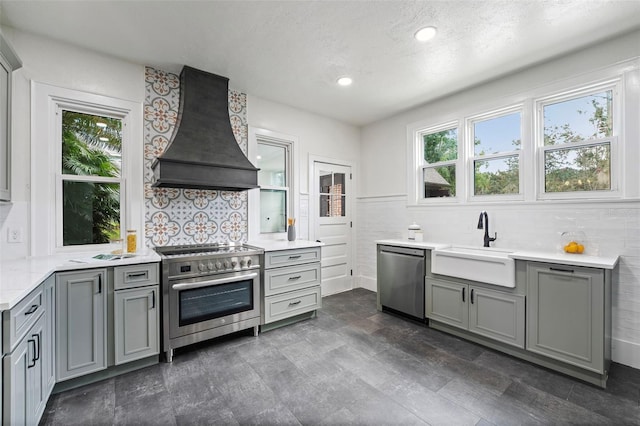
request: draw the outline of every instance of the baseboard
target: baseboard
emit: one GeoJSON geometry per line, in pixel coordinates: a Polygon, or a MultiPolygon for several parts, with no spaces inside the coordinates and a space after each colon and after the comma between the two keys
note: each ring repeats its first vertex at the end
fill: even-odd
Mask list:
{"type": "Polygon", "coordinates": [[[366,289],[375,292],[377,291],[377,280],[374,278],[362,276],[357,277],[357,287],[366,289]]]}
{"type": "Polygon", "coordinates": [[[633,368],[640,369],[640,344],[618,339],[612,339],[612,361],[629,366],[633,368]]]}

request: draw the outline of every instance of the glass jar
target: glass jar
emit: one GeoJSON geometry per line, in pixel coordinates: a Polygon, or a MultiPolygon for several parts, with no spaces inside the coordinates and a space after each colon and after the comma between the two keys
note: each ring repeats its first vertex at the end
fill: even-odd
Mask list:
{"type": "Polygon", "coordinates": [[[131,229],[126,231],[126,243],[127,253],[135,253],[137,250],[137,234],[136,230],[131,229]]]}

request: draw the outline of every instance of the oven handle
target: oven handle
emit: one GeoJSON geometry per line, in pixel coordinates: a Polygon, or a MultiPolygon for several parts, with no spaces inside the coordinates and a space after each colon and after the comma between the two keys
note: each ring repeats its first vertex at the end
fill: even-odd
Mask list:
{"type": "Polygon", "coordinates": [[[189,283],[173,284],[172,287],[173,290],[185,290],[198,288],[221,284],[229,283],[251,279],[255,278],[259,275],[256,273],[248,274],[229,278],[225,278],[206,281],[200,282],[189,283]]]}

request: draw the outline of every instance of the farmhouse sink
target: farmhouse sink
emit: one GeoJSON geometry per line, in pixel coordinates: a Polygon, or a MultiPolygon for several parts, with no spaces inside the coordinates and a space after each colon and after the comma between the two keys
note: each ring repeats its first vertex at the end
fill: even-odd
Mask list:
{"type": "Polygon", "coordinates": [[[511,288],[515,287],[515,261],[508,255],[514,251],[494,248],[457,246],[451,246],[443,248],[432,250],[431,257],[431,273],[461,278],[511,288]]]}

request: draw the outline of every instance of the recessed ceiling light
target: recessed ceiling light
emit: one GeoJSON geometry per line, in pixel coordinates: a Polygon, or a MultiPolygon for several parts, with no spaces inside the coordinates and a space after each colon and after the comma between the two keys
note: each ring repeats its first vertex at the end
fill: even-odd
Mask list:
{"type": "Polygon", "coordinates": [[[353,80],[349,77],[345,77],[347,76],[343,77],[342,77],[337,80],[337,84],[341,86],[348,86],[352,84],[353,82],[353,80]]]}
{"type": "Polygon", "coordinates": [[[103,128],[106,128],[107,126],[107,124],[103,122],[98,122],[97,121],[96,126],[103,128]]]}
{"type": "Polygon", "coordinates": [[[432,39],[436,34],[436,30],[437,31],[435,27],[430,26],[421,29],[417,31],[414,35],[415,39],[421,42],[425,42],[432,39]]]}

